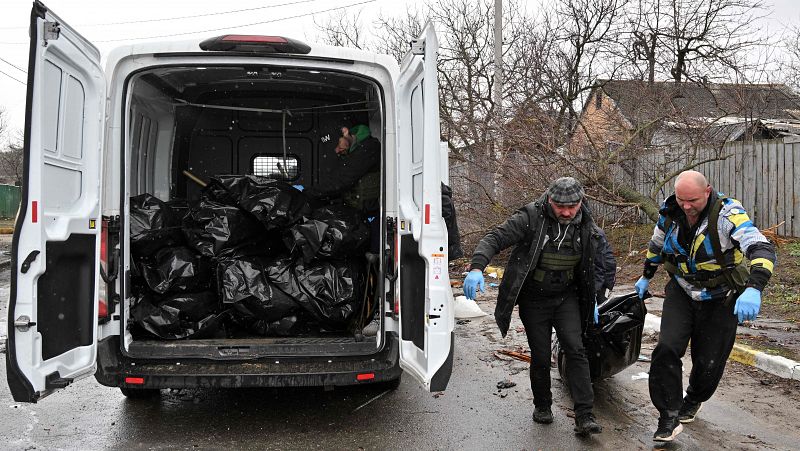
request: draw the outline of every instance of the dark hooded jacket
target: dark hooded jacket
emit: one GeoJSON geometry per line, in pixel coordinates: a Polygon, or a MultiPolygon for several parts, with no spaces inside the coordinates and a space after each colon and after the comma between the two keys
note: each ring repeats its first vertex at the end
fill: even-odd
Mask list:
{"type": "MultiPolygon", "coordinates": [[[[539,199],[517,210],[510,218],[490,232],[478,243],[472,258],[471,268],[483,270],[497,253],[511,246],[515,246],[510,257],[501,282],[495,312],[495,318],[503,337],[507,334],[513,310],[524,282],[530,272],[535,269],[543,246],[547,228],[547,221],[555,221],[547,214],[548,198],[545,194],[539,199]]],[[[590,243],[590,245],[581,245],[582,256],[578,272],[578,290],[580,311],[584,332],[592,321],[596,290],[595,265],[595,257],[604,245],[604,236],[593,220],[584,199],[581,209],[581,217],[579,225],[581,243],[590,243]]]]}

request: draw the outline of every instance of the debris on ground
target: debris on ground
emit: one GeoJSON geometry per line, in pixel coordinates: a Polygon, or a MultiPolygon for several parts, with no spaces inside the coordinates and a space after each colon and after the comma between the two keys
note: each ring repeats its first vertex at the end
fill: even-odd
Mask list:
{"type": "Polygon", "coordinates": [[[471,320],[467,319],[459,319],[461,320],[457,320],[456,323],[458,325],[463,325],[467,324],[471,322],[471,320]]]}
{"type": "Polygon", "coordinates": [[[518,360],[527,362],[531,362],[531,357],[524,353],[511,350],[502,349],[495,352],[498,354],[506,355],[518,360]]]}
{"type": "Polygon", "coordinates": [[[645,380],[649,379],[649,374],[646,372],[641,372],[637,374],[631,376],[631,379],[635,381],[636,380],[640,380],[645,379],[645,380]]]}
{"type": "Polygon", "coordinates": [[[504,274],[504,268],[499,267],[490,265],[483,269],[488,277],[502,279],[504,274]]]}
{"type": "Polygon", "coordinates": [[[481,309],[474,300],[470,300],[463,296],[454,297],[454,318],[459,319],[474,318],[488,315],[481,310],[481,309]]]}
{"type": "Polygon", "coordinates": [[[637,361],[642,362],[651,362],[651,358],[650,357],[643,354],[640,354],[637,360],[637,361]]]}
{"type": "Polygon", "coordinates": [[[500,390],[504,389],[511,388],[517,385],[516,383],[507,379],[498,382],[496,386],[500,390]]]}

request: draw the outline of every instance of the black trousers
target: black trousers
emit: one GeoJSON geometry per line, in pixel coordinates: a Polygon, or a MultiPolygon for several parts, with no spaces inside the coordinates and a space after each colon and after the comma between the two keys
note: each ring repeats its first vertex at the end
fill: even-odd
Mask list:
{"type": "Polygon", "coordinates": [[[725,305],[722,301],[693,301],[673,279],[667,284],[658,343],[653,353],[649,377],[649,389],[652,402],[662,417],[676,417],[681,406],[683,397],[682,368],[681,358],[685,355],[690,339],[692,346],[691,353],[692,367],[686,392],[688,400],[694,403],[705,402],[712,396],[718,386],[736,337],[737,319],[733,312],[734,302],[725,305]]]}
{"type": "Polygon", "coordinates": [[[569,386],[573,398],[576,417],[592,412],[594,395],[591,383],[589,367],[582,338],[580,311],[577,294],[573,291],[545,298],[539,297],[529,289],[523,289],[518,302],[519,314],[525,328],[531,352],[530,380],[536,407],[549,407],[552,403],[550,372],[551,364],[551,331],[554,326],[560,344],[565,352],[569,386]]]}

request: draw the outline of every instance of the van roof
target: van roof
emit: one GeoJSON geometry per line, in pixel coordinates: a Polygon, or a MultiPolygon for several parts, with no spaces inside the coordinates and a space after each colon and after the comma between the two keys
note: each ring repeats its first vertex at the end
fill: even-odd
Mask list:
{"type": "MultiPolygon", "coordinates": [[[[200,49],[200,45],[207,37],[197,39],[176,41],[154,41],[128,44],[117,47],[104,55],[104,65],[111,69],[110,63],[116,64],[120,60],[128,56],[137,55],[179,53],[195,53],[200,55],[206,52],[200,49]]],[[[338,59],[377,64],[395,70],[398,66],[397,62],[389,55],[375,53],[357,49],[317,44],[309,44],[311,50],[307,55],[297,54],[299,58],[324,58],[338,59]]],[[[225,52],[214,51],[207,54],[217,56],[224,55],[225,52]]],[[[293,54],[281,54],[282,57],[289,57],[293,54]]],[[[240,56],[241,53],[230,52],[240,56]]],[[[265,53],[264,57],[272,56],[265,53]]]]}

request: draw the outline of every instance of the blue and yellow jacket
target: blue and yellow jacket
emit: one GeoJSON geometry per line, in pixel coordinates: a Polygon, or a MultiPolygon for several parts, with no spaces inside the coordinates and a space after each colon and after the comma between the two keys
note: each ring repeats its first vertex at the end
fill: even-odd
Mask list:
{"type": "Polygon", "coordinates": [[[773,272],[776,256],[773,246],[752,222],[740,202],[734,199],[712,191],[706,209],[693,232],[676,200],[674,194],[665,200],[659,212],[659,218],[648,246],[647,255],[644,265],[644,277],[652,278],[660,264],[664,264],[676,281],[692,299],[700,301],[721,299],[726,297],[731,288],[722,274],[722,265],[715,259],[711,240],[708,236],[708,210],[718,199],[722,199],[717,228],[725,267],[744,269],[742,285],[762,291],[773,272]],[[746,270],[748,266],[745,257],[749,262],[749,275],[746,270]]]}

